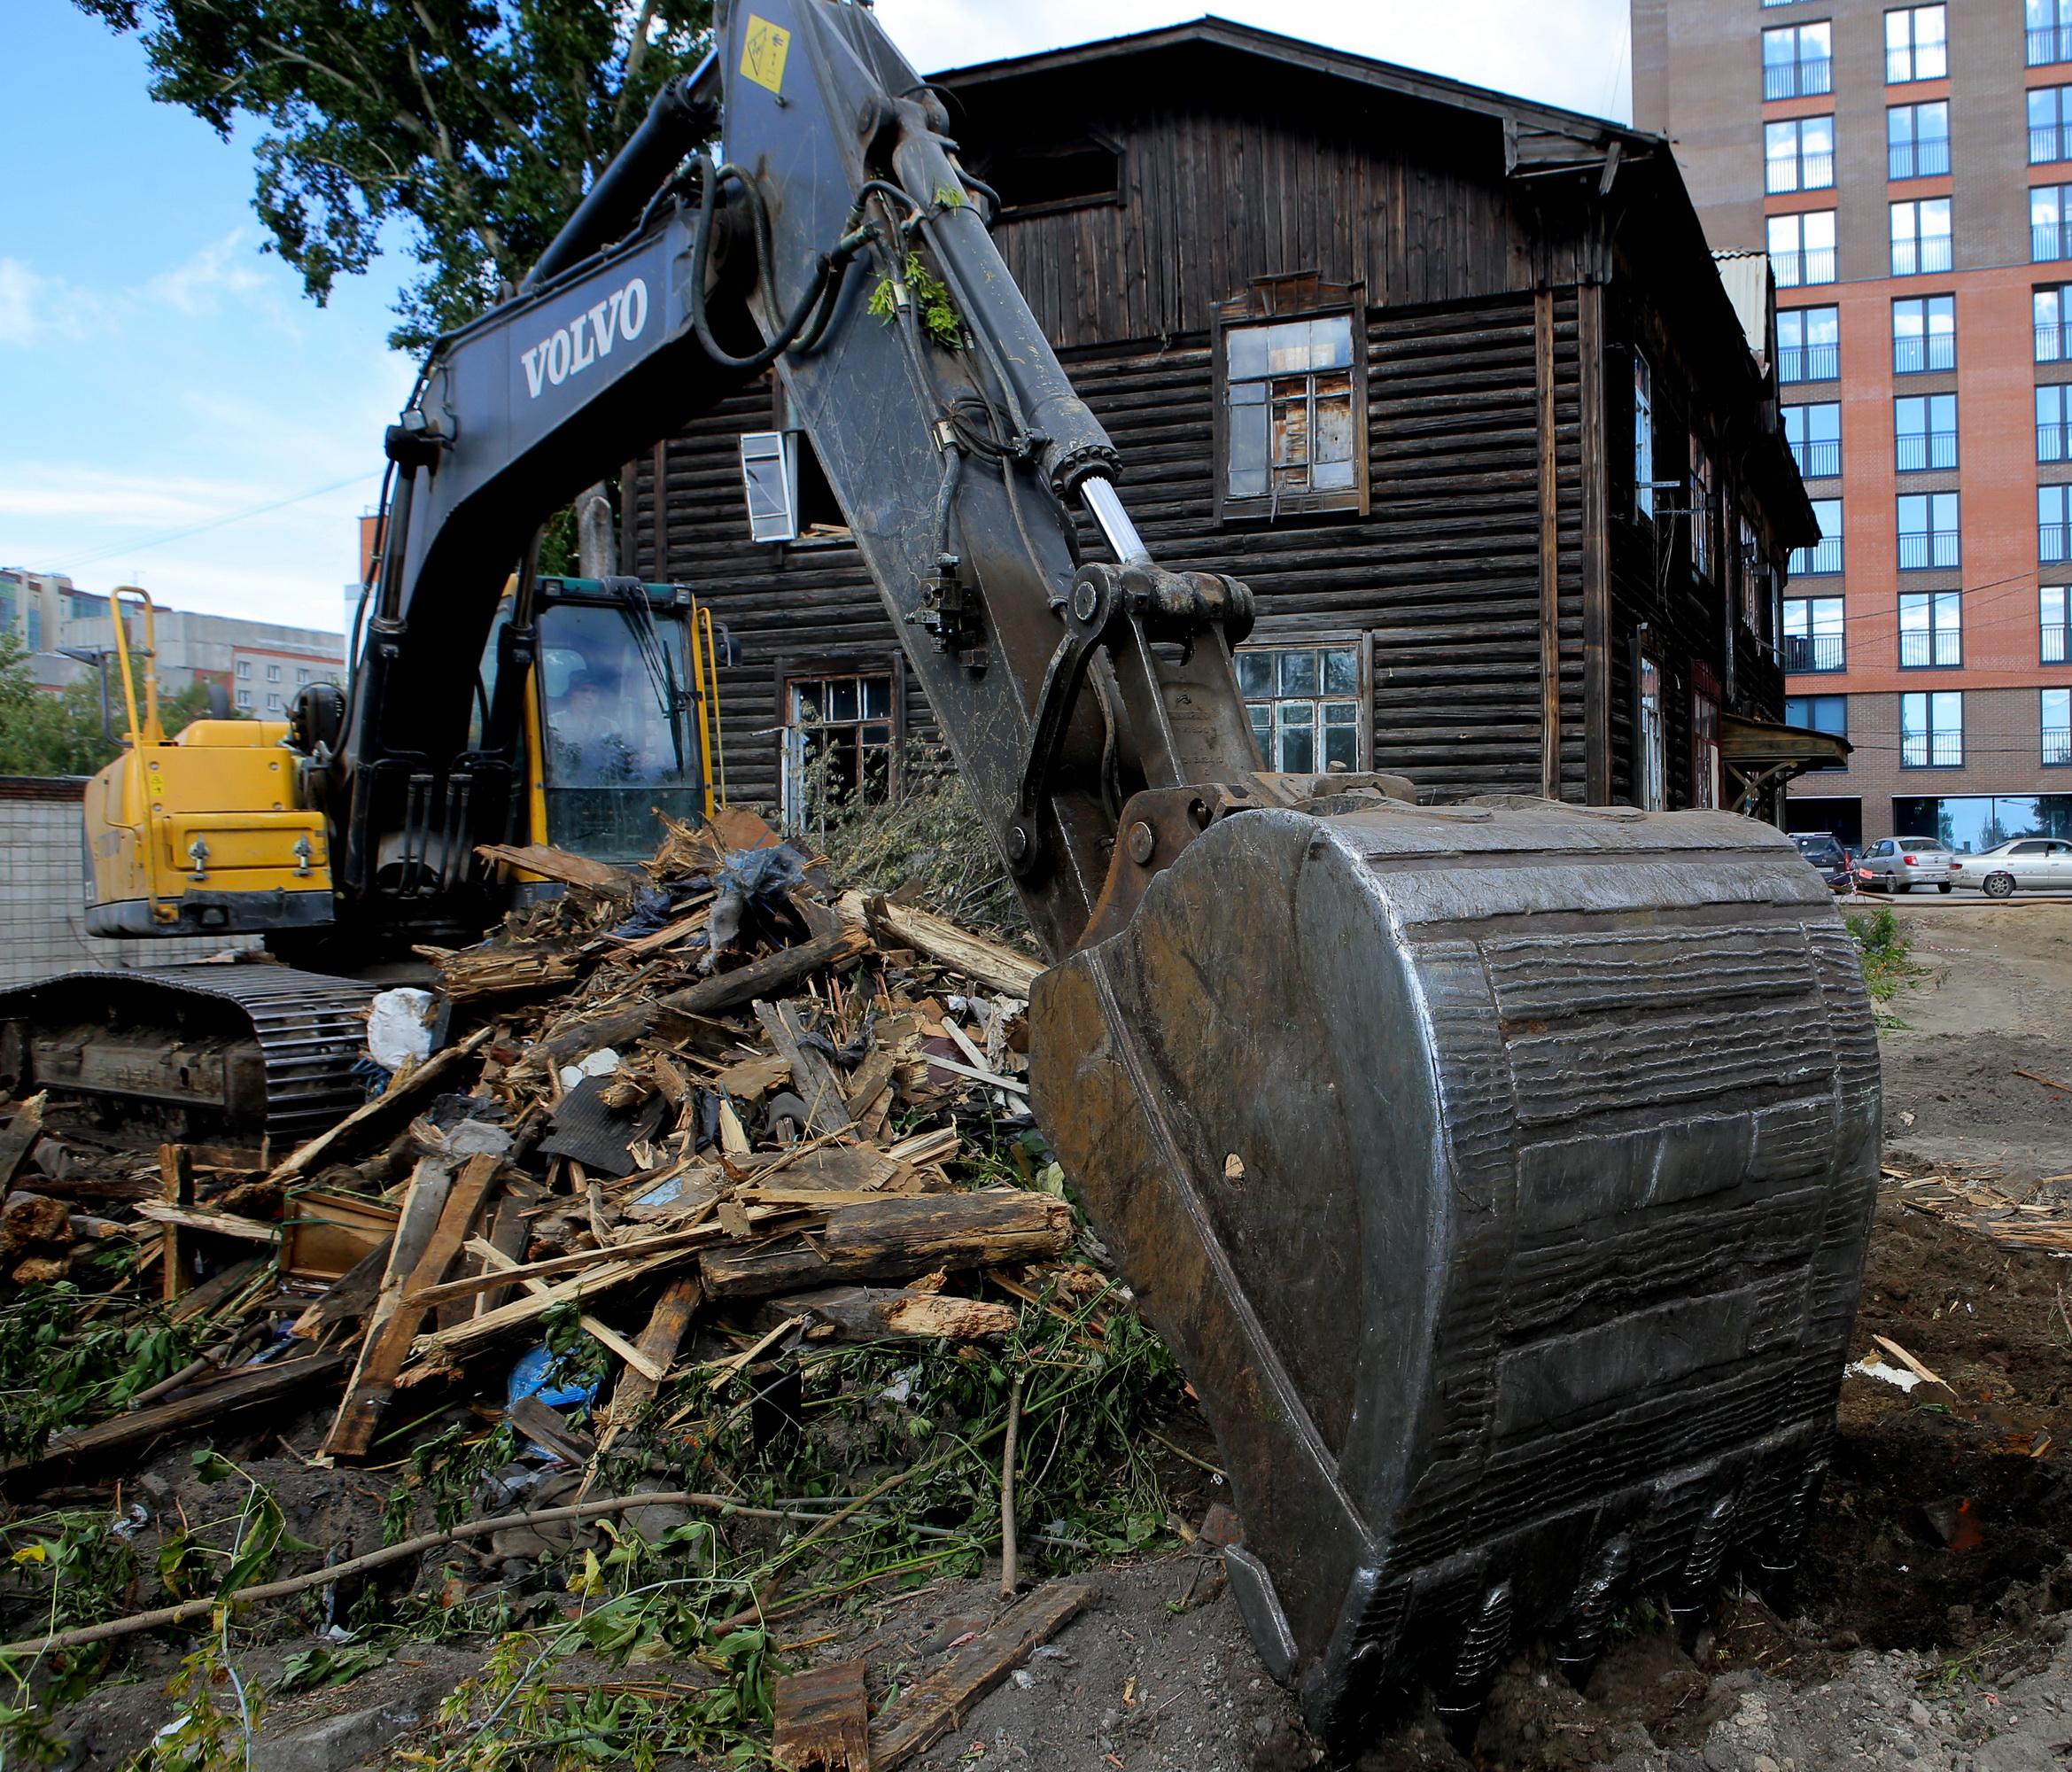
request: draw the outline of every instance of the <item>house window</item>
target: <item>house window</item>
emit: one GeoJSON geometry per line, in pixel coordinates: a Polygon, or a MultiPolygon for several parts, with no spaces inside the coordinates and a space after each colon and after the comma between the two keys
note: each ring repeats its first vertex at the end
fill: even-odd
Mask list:
{"type": "Polygon", "coordinates": [[[1690,556],[1692,570],[1701,577],[1711,578],[1713,571],[1714,481],[1711,460],[1699,439],[1694,434],[1689,439],[1690,505],[1690,556]]]}
{"type": "Polygon", "coordinates": [[[1787,568],[1792,577],[1837,574],[1843,571],[1843,507],[1841,500],[1813,500],[1812,509],[1820,531],[1820,540],[1814,547],[1793,549],[1787,568]]]}
{"type": "Polygon", "coordinates": [[[1642,810],[1662,811],[1665,804],[1665,730],[1660,667],[1654,659],[1642,656],[1638,672],[1638,796],[1642,810]]]}
{"type": "Polygon", "coordinates": [[[1719,714],[1717,682],[1704,665],[1694,662],[1691,706],[1692,779],[1692,806],[1698,809],[1715,809],[1719,804],[1719,714]]]}
{"type": "Polygon", "coordinates": [[[1121,201],[1122,154],[1117,144],[1086,135],[1068,140],[1013,146],[990,159],[983,168],[985,178],[999,194],[1003,216],[1023,216],[1121,201]]]}
{"type": "Polygon", "coordinates": [[[1248,647],[1238,651],[1235,661],[1258,750],[1267,770],[1298,773],[1360,770],[1364,749],[1360,646],[1351,642],[1314,647],[1248,647]]]}
{"type": "Polygon", "coordinates": [[[2053,766],[2072,764],[2072,688],[2043,688],[2039,693],[2042,765],[2053,766]]]}
{"type": "Polygon", "coordinates": [[[2051,164],[2072,159],[2072,87],[2030,88],[2027,93],[2028,143],[2029,162],[2033,165],[2051,164]]]}
{"type": "Polygon", "coordinates": [[[1846,669],[1844,599],[1836,596],[1805,599],[1787,599],[1784,603],[1784,669],[1795,674],[1839,672],[1846,669]]]}
{"type": "Polygon", "coordinates": [[[1891,10],[1886,13],[1886,79],[1889,85],[1946,78],[1948,71],[1945,7],[1943,4],[1891,10]]]}
{"type": "Polygon", "coordinates": [[[1953,392],[1921,396],[1903,396],[1895,400],[1896,469],[1900,471],[1914,471],[1930,469],[1954,469],[1958,464],[1957,428],[1957,397],[1953,392]]]}
{"type": "Polygon", "coordinates": [[[1832,284],[1835,279],[1835,213],[1831,210],[1771,216],[1766,220],[1767,248],[1778,287],[1832,284]]]}
{"type": "Polygon", "coordinates": [[[2026,0],[2026,58],[2029,66],[2050,66],[2072,59],[2072,0],[2026,0]]]}
{"type": "Polygon", "coordinates": [[[1769,122],[1765,127],[1765,190],[1773,194],[1833,188],[1835,181],[1834,118],[1828,115],[1769,122]]]}
{"type": "Polygon", "coordinates": [[[266,680],[269,682],[279,682],[282,679],[282,667],[277,664],[268,664],[266,668],[266,680]]]}
{"type": "Polygon", "coordinates": [[[240,688],[236,692],[237,705],[242,709],[251,709],[253,704],[253,693],[251,689],[240,688]]]}
{"type": "Polygon", "coordinates": [[[30,601],[26,611],[27,647],[30,652],[41,651],[43,645],[43,611],[38,601],[30,601]]]}
{"type": "Polygon", "coordinates": [[[299,667],[297,671],[297,680],[298,685],[307,685],[311,681],[312,674],[309,669],[299,667]]]}
{"type": "Polygon", "coordinates": [[[1961,664],[1959,595],[1955,591],[1902,594],[1899,600],[1899,663],[1902,668],[1955,667],[1961,664]]]}
{"type": "Polygon", "coordinates": [[[1888,108],[1888,176],[1898,180],[1947,175],[1951,168],[1948,101],[1934,101],[1888,108]]]}
{"type": "Polygon", "coordinates": [[[1848,731],[1848,696],[1842,695],[1786,697],[1784,717],[1785,724],[1846,737],[1848,731]]]}
{"type": "Polygon", "coordinates": [[[1655,433],[1650,368],[1645,357],[1636,353],[1634,359],[1634,472],[1636,511],[1643,517],[1652,517],[1655,508],[1655,433]]]}
{"type": "Polygon", "coordinates": [[[1963,697],[1960,691],[1910,692],[1901,695],[1901,764],[1903,767],[1959,767],[1963,762],[1963,697]]]}
{"type": "Polygon", "coordinates": [[[1890,274],[1903,276],[1948,271],[1952,266],[1951,199],[1944,198],[1896,202],[1890,205],[1890,274]]]}
{"type": "Polygon", "coordinates": [[[266,700],[266,706],[268,711],[279,711],[283,706],[281,695],[277,692],[268,692],[266,700]]]}
{"type": "Polygon", "coordinates": [[[2065,323],[2072,317],[2072,285],[2055,285],[2036,289],[2032,297],[2034,331],[2034,361],[2043,362],[2072,360],[2072,350],[2068,350],[2065,323]]]}
{"type": "Polygon", "coordinates": [[[2038,488],[2038,558],[2041,563],[2064,562],[2072,554],[2068,546],[2068,487],[2061,486],[2045,486],[2038,488]]]}
{"type": "Polygon", "coordinates": [[[1779,378],[1784,384],[1831,380],[1838,378],[1839,311],[1835,306],[1780,310],[1777,315],[1779,378]]]}
{"type": "Polygon", "coordinates": [[[1222,502],[1222,515],[1276,514],[1284,510],[1362,509],[1365,507],[1363,353],[1351,311],[1238,324],[1232,310],[1250,307],[1248,298],[1223,307],[1220,361],[1224,439],[1222,502]]]}
{"type": "Polygon", "coordinates": [[[1828,402],[1807,405],[1786,406],[1781,408],[1786,439],[1804,478],[1833,478],[1840,474],[1841,424],[1839,402],[1828,402]]]}
{"type": "Polygon", "coordinates": [[[786,682],[783,808],[787,824],[795,828],[824,825],[830,812],[851,805],[882,803],[891,797],[895,768],[894,678],[890,672],[861,672],[791,678],[786,682]]]}
{"type": "Polygon", "coordinates": [[[2072,591],[2063,585],[2045,585],[2039,591],[2040,663],[2060,664],[2072,663],[2072,591]]]}
{"type": "Polygon", "coordinates": [[[1762,32],[1763,96],[1765,100],[1822,95],[1832,91],[1832,32],[1829,21],[1766,29],[1762,32]]]}
{"type": "Polygon", "coordinates": [[[1895,372],[1904,374],[1954,369],[1954,298],[1949,294],[1895,299],[1892,305],[1893,366],[1895,372]]]}
{"type": "Polygon", "coordinates": [[[1957,566],[1959,563],[1959,494],[1953,491],[1898,496],[1897,502],[1898,563],[1902,571],[1957,566]]]}
{"type": "Polygon", "coordinates": [[[2051,384],[2036,388],[2036,459],[2040,463],[2061,462],[2067,460],[2066,434],[2067,407],[2072,403],[2067,400],[2068,390],[2064,385],[2051,384]]]}
{"type": "Polygon", "coordinates": [[[1746,515],[1739,517],[1741,612],[1743,624],[1753,633],[1760,633],[1759,610],[1766,572],[1755,530],[1746,515]]]}
{"type": "Polygon", "coordinates": [[[252,676],[252,662],[248,659],[238,659],[236,665],[236,675],[238,680],[248,680],[252,676]]]}
{"type": "Polygon", "coordinates": [[[2072,185],[2044,185],[2032,187],[2029,191],[2032,262],[2052,262],[2072,256],[2072,232],[2064,225],[2072,214],[2072,185]]]}

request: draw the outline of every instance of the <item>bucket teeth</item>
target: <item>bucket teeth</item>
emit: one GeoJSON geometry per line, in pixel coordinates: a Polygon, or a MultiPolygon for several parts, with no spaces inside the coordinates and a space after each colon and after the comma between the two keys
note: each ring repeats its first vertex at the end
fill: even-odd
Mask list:
{"type": "Polygon", "coordinates": [[[1717,1498],[1707,1510],[1693,1536],[1690,1550],[1670,1598],[1670,1614],[1680,1640],[1688,1651],[1711,1615],[1721,1568],[1738,1509],[1739,1493],[1732,1491],[1717,1498]]]}
{"type": "Polygon", "coordinates": [[[1605,1627],[1617,1590],[1631,1564],[1631,1543],[1623,1533],[1608,1539],[1588,1562],[1556,1641],[1555,1656],[1558,1667],[1572,1688],[1579,1692],[1587,1683],[1603,1647],[1605,1627]]]}
{"type": "Polygon", "coordinates": [[[1465,1755],[1472,1743],[1487,1695],[1509,1643],[1512,1622],[1512,1589],[1508,1578],[1491,1586],[1485,1593],[1476,1613],[1461,1637],[1449,1678],[1434,1707],[1455,1749],[1465,1755]]]}
{"type": "Polygon", "coordinates": [[[1827,1474],[1828,1460],[1824,1457],[1810,1462],[1773,1529],[1763,1536],[1752,1549],[1750,1575],[1765,1605],[1781,1616],[1793,1608],[1802,1544],[1813,1506],[1827,1474]]]}

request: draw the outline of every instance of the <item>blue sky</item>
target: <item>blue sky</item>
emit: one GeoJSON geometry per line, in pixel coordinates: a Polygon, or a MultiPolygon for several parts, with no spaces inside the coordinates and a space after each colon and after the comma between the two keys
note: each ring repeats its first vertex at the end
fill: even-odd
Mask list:
{"type": "MultiPolygon", "coordinates": [[[[407,392],[415,367],[385,348],[391,304],[407,264],[393,255],[340,286],[323,310],[302,297],[299,278],[260,248],[262,231],[251,210],[252,130],[226,144],[188,113],[148,100],[142,50],[59,0],[4,0],[0,5],[0,66],[10,70],[6,145],[0,164],[0,564],[69,572],[88,589],[135,581],[170,605],[337,629],[344,585],[358,572],[354,518],[377,495],[380,435],[407,392]]],[[[1206,11],[1584,110],[1625,115],[1628,93],[1625,0],[1455,0],[1443,7],[1396,0],[879,0],[880,19],[925,70],[1176,22],[1206,11]]]]}

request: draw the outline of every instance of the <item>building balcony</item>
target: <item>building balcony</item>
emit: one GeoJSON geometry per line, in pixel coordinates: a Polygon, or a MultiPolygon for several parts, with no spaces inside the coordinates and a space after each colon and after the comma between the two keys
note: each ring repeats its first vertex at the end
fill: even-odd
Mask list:
{"type": "Polygon", "coordinates": [[[1833,66],[1831,58],[1819,58],[1773,64],[1764,69],[1764,98],[1773,100],[1825,95],[1833,91],[1833,66]]]}
{"type": "Polygon", "coordinates": [[[2072,60],[2072,26],[2047,27],[2029,29],[2026,38],[2026,60],[2029,66],[2043,66],[2072,60]]]}
{"type": "Polygon", "coordinates": [[[1841,537],[1825,538],[1812,548],[1793,549],[1789,556],[1788,570],[1792,578],[1840,574],[1843,571],[1843,542],[1841,537]]]}
{"type": "Polygon", "coordinates": [[[2048,563],[2064,562],[2068,557],[2068,533],[2072,526],[2063,523],[2043,523],[2038,525],[2038,558],[2040,563],[2048,563]]]}
{"type": "Polygon", "coordinates": [[[1909,143],[1896,143],[1889,145],[1889,179],[1904,180],[1947,175],[1951,168],[1950,144],[1947,138],[1929,138],[1909,143]]]}
{"type": "Polygon", "coordinates": [[[2040,463],[2060,462],[2066,460],[2066,426],[2060,423],[2043,423],[2037,425],[2036,459],[2040,463]]]}
{"type": "Polygon", "coordinates": [[[1832,439],[1790,444],[1792,455],[1804,478],[1824,478],[1839,477],[1840,473],[1840,440],[1832,439]]]}
{"type": "Polygon", "coordinates": [[[1901,532],[1898,535],[1898,564],[1901,570],[1924,570],[1940,567],[1956,567],[1959,563],[1959,538],[1957,531],[1932,531],[1928,532],[1901,532]]]}
{"type": "Polygon", "coordinates": [[[1907,374],[1954,369],[1955,354],[1953,333],[1936,333],[1925,338],[1907,337],[1896,338],[1894,342],[1894,373],[1907,374]]]}
{"type": "Polygon", "coordinates": [[[2067,256],[2067,248],[2072,245],[2072,237],[2061,224],[2057,222],[2033,222],[2031,226],[2032,262],[2043,263],[2060,261],[2067,256]]]}
{"type": "Polygon", "coordinates": [[[1886,83],[1890,85],[1911,83],[1947,77],[1947,57],[1940,44],[1918,43],[1886,50],[1886,83]]]}
{"type": "Polygon", "coordinates": [[[1808,674],[1841,672],[1846,669],[1845,635],[1836,634],[1785,635],[1782,660],[1783,668],[1789,674],[1808,674]]]}
{"type": "Polygon", "coordinates": [[[1778,286],[1781,288],[1832,284],[1835,281],[1835,249],[1830,247],[1806,250],[1771,253],[1770,257],[1778,286]]]}
{"type": "Polygon", "coordinates": [[[2072,661],[2072,625],[2060,624],[2045,624],[2041,630],[2040,662],[2045,664],[2062,664],[2072,661]]]}
{"type": "Polygon", "coordinates": [[[1923,236],[1917,239],[1896,239],[1892,242],[1890,270],[1893,276],[1937,274],[1950,270],[1952,263],[1951,237],[1944,236],[1923,236]]]}
{"type": "Polygon", "coordinates": [[[1920,471],[1936,469],[1954,469],[1958,463],[1957,435],[1954,431],[1899,434],[1897,438],[1896,465],[1898,471],[1920,471]]]}
{"type": "Polygon", "coordinates": [[[2037,362],[2052,362],[2063,360],[2065,353],[2065,329],[2060,322],[2037,323],[2034,329],[2034,361],[2037,362]]]}
{"type": "Polygon", "coordinates": [[[1905,669],[1952,668],[1961,665],[1960,633],[1953,628],[1945,630],[1903,629],[1900,633],[1899,664],[1905,669]]]}
{"type": "Polygon", "coordinates": [[[1779,379],[1784,385],[1838,379],[1838,346],[1831,343],[1813,346],[1781,347],[1779,353],[1779,379]]]}
{"type": "Polygon", "coordinates": [[[2042,728],[2042,763],[2045,766],[2060,766],[2072,764],[2072,727],[2046,727],[2042,728]]]}

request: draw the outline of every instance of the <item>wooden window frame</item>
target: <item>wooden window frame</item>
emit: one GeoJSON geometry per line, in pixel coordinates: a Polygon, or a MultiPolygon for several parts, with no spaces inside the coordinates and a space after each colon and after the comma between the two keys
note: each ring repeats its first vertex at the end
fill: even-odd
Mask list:
{"type": "MultiPolygon", "coordinates": [[[[1375,640],[1371,631],[1349,628],[1317,628],[1260,625],[1232,654],[1233,664],[1238,654],[1246,651],[1355,649],[1357,652],[1359,717],[1356,725],[1357,771],[1369,772],[1376,769],[1375,640]]],[[[1277,759],[1261,758],[1262,766],[1269,773],[1276,772],[1277,759]]],[[[1327,773],[1321,764],[1315,773],[1327,773]]],[[[1333,698],[1318,694],[1317,701],[1333,698]]]]}
{"type": "MultiPolygon", "coordinates": [[[[1010,222],[1101,207],[1119,207],[1124,203],[1129,176],[1129,153],[1125,144],[1100,130],[1086,129],[1070,139],[1048,144],[1044,149],[1020,156],[1025,159],[1063,159],[1075,150],[1090,146],[1114,155],[1116,169],[1115,183],[1113,191],[1095,192],[1023,204],[1015,202],[1003,191],[1002,206],[994,222],[1010,222]]],[[[999,169],[997,155],[982,170],[989,178],[999,169]]]]}
{"type": "Polygon", "coordinates": [[[780,820],[790,829],[792,812],[788,798],[791,767],[788,696],[792,682],[819,678],[890,673],[891,681],[889,720],[892,728],[888,791],[890,801],[899,801],[904,791],[904,753],[908,734],[906,714],[907,672],[904,652],[896,649],[889,654],[875,651],[782,655],[773,662],[775,731],[779,739],[778,809],[780,820]]]}
{"type": "Polygon", "coordinates": [[[1217,524],[1280,520],[1283,517],[1350,513],[1364,518],[1370,511],[1369,363],[1364,283],[1334,284],[1308,271],[1253,279],[1245,291],[1216,305],[1211,330],[1214,516],[1217,524]],[[1226,330],[1300,319],[1325,318],[1340,314],[1350,316],[1350,376],[1354,436],[1354,486],[1343,490],[1238,497],[1229,494],[1226,330]]]}

